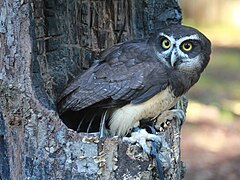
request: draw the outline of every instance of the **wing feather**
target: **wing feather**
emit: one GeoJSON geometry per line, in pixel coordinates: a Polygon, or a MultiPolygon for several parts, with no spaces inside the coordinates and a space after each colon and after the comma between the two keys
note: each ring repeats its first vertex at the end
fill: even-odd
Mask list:
{"type": "Polygon", "coordinates": [[[82,74],[77,77],[65,90],[59,98],[58,107],[60,114],[69,109],[76,111],[78,111],[87,107],[108,99],[113,99],[109,103],[113,102],[117,105],[118,100],[121,105],[123,101],[134,103],[140,103],[145,101],[153,96],[160,91],[166,88],[168,84],[168,78],[166,69],[162,63],[155,57],[152,55],[154,54],[145,40],[140,41],[135,41],[119,44],[107,50],[102,54],[100,62],[92,67],[82,74]]]}

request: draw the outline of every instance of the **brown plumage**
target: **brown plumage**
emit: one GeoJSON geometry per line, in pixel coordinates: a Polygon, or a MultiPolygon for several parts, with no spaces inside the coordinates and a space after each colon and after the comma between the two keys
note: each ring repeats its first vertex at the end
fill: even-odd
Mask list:
{"type": "Polygon", "coordinates": [[[134,124],[143,119],[154,118],[163,111],[168,109],[174,106],[178,98],[188,91],[190,87],[198,81],[201,73],[208,63],[211,51],[211,45],[209,40],[198,31],[190,27],[176,25],[161,29],[159,33],[148,39],[135,40],[117,44],[103,52],[99,58],[99,62],[91,67],[85,72],[76,77],[73,82],[69,84],[60,97],[57,105],[59,114],[68,124],[72,128],[76,130],[78,123],[81,123],[79,130],[82,131],[86,130],[97,131],[99,127],[98,124],[103,113],[107,110],[108,114],[108,125],[113,135],[125,135],[134,124]],[[186,42],[191,43],[192,49],[188,52],[184,46],[186,42]],[[166,48],[164,44],[167,38],[171,46],[166,48]],[[93,121],[95,126],[89,126],[93,121]]]}

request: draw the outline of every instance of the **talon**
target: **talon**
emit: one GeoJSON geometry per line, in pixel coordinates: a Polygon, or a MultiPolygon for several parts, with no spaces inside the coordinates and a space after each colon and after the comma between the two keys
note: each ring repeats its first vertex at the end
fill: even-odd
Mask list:
{"type": "Polygon", "coordinates": [[[125,142],[129,142],[133,144],[134,143],[138,143],[143,149],[147,154],[150,154],[151,149],[147,144],[147,140],[149,140],[157,142],[161,142],[161,138],[157,135],[155,134],[151,134],[146,131],[146,129],[139,129],[136,131],[131,133],[131,137],[123,137],[123,141],[125,142]]]}
{"type": "Polygon", "coordinates": [[[147,154],[153,157],[153,158],[156,162],[157,170],[160,179],[163,180],[164,178],[163,166],[158,154],[157,150],[161,149],[162,145],[160,136],[155,133],[157,133],[155,129],[151,126],[147,126],[153,134],[147,132],[146,129],[134,128],[133,127],[133,132],[131,133],[131,137],[123,137],[123,141],[133,143],[139,143],[140,145],[147,154]],[[151,146],[150,148],[147,144],[147,140],[151,140],[151,146]]]}
{"type": "Polygon", "coordinates": [[[171,124],[171,123],[168,119],[166,122],[167,127],[168,126],[172,125],[171,124]]]}
{"type": "Polygon", "coordinates": [[[164,132],[164,128],[162,127],[160,127],[159,130],[160,132],[164,132]]]}
{"type": "Polygon", "coordinates": [[[182,125],[184,121],[185,117],[185,114],[183,110],[179,109],[171,109],[173,110],[169,110],[165,111],[157,117],[157,122],[156,120],[155,128],[160,130],[161,131],[162,131],[171,125],[171,121],[175,119],[178,120],[180,125],[182,125]]]}
{"type": "Polygon", "coordinates": [[[171,121],[167,120],[168,121],[164,122],[160,125],[159,131],[161,132],[163,132],[171,125],[171,121]]]}
{"type": "Polygon", "coordinates": [[[164,129],[168,128],[169,127],[166,122],[163,124],[164,129]]]}

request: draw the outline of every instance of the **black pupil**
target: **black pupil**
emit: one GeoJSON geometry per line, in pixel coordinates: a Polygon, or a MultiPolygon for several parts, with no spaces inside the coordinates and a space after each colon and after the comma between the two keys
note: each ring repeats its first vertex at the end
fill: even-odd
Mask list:
{"type": "Polygon", "coordinates": [[[188,43],[187,43],[183,46],[185,46],[185,49],[189,49],[190,48],[190,44],[188,43]]]}
{"type": "Polygon", "coordinates": [[[168,48],[169,44],[170,44],[168,40],[165,41],[165,46],[167,46],[168,48]]]}

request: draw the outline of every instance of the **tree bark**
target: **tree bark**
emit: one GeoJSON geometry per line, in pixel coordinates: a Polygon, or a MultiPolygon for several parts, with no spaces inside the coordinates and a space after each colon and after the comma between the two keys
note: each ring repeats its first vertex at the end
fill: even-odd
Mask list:
{"type": "MultiPolygon", "coordinates": [[[[2,0],[0,4],[0,87],[1,99],[0,103],[2,115],[0,119],[0,179],[138,179],[156,179],[157,175],[154,161],[143,152],[137,145],[133,145],[123,142],[117,137],[101,139],[93,135],[84,133],[78,133],[66,127],[56,112],[56,99],[67,83],[81,71],[88,68],[92,63],[96,54],[100,51],[118,42],[149,36],[165,24],[181,23],[181,12],[176,0],[149,1],[143,0],[37,0],[2,0]]],[[[169,129],[160,135],[164,146],[159,153],[164,166],[166,179],[182,179],[183,169],[180,157],[180,126],[178,121],[174,121],[169,129]]]]}

